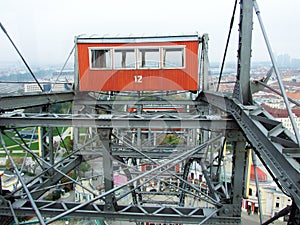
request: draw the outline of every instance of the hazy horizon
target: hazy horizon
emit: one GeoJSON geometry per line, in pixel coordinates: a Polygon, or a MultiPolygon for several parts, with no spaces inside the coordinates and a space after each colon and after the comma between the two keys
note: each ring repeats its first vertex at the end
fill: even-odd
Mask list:
{"type": "MultiPolygon", "coordinates": [[[[12,0],[0,2],[0,21],[3,25],[29,64],[63,64],[69,55],[74,43],[74,37],[80,34],[110,36],[174,35],[197,33],[201,34],[208,33],[209,37],[209,58],[211,62],[221,62],[229,29],[229,25],[233,10],[234,0],[230,1],[216,0],[212,1],[194,0],[186,1],[184,5],[180,0],[166,1],[153,0],[149,5],[149,1],[127,0],[98,1],[94,0],[81,1],[77,0],[72,1],[68,0],[61,1],[55,0],[47,2],[34,0],[12,0]]],[[[291,58],[300,58],[300,35],[298,28],[300,2],[291,0],[284,1],[276,0],[257,1],[260,7],[261,13],[274,53],[278,55],[289,54],[291,58]]],[[[254,14],[254,22],[252,56],[252,61],[270,61],[255,13],[254,14]]],[[[2,30],[0,30],[0,62],[9,61],[18,61],[19,57],[2,30]]],[[[239,6],[238,5],[228,53],[227,62],[235,62],[237,56],[238,38],[239,6]]]]}

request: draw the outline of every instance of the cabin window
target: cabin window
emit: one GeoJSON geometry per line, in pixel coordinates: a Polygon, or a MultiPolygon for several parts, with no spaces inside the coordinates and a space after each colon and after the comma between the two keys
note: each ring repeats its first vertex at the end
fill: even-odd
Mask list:
{"type": "Polygon", "coordinates": [[[111,49],[91,49],[90,53],[91,61],[91,69],[112,69],[111,56],[111,49]]]}
{"type": "Polygon", "coordinates": [[[169,47],[167,48],[163,48],[163,68],[180,68],[184,67],[184,48],[173,47],[169,47]]]}
{"type": "Polygon", "coordinates": [[[89,52],[90,62],[90,70],[99,70],[103,69],[110,70],[114,69],[118,70],[127,69],[181,69],[185,67],[185,47],[181,46],[170,46],[166,47],[144,46],[146,47],[133,48],[135,47],[109,48],[96,48],[91,47],[89,52]]]}
{"type": "Polygon", "coordinates": [[[139,49],[139,57],[138,62],[139,68],[145,68],[149,69],[153,68],[156,69],[160,68],[160,53],[159,48],[143,48],[139,49]]]}
{"type": "Polygon", "coordinates": [[[114,52],[114,68],[117,69],[135,69],[136,67],[136,54],[134,49],[115,49],[114,52]]]}

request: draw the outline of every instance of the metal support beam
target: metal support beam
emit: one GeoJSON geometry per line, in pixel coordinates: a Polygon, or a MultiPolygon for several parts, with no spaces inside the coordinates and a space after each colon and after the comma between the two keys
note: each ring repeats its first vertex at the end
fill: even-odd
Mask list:
{"type": "Polygon", "coordinates": [[[148,180],[147,182],[153,179],[162,173],[169,170],[177,164],[183,160],[190,157],[199,151],[205,149],[210,142],[213,142],[220,137],[213,139],[212,140],[197,147],[177,156],[170,159],[158,166],[149,171],[146,172],[119,186],[113,188],[97,196],[92,199],[78,205],[68,210],[64,210],[62,213],[57,215],[48,221],[48,223],[50,223],[56,221],[56,220],[66,216],[77,210],[84,208],[89,205],[100,199],[102,199],[109,195],[113,194],[114,192],[119,190],[137,181],[138,180],[145,178],[150,175],[151,175],[152,177],[147,179],[148,180]],[[153,177],[152,174],[156,174],[153,177]]]}
{"type": "Polygon", "coordinates": [[[260,224],[263,224],[263,219],[262,215],[263,211],[262,210],[261,199],[261,195],[259,183],[258,176],[257,168],[257,164],[256,155],[254,151],[252,151],[252,160],[254,169],[255,177],[256,190],[259,206],[259,212],[260,224]]]}
{"type": "Polygon", "coordinates": [[[243,136],[240,132],[236,131],[237,132],[232,132],[228,135],[227,139],[233,143],[233,157],[232,162],[233,160],[232,171],[232,179],[231,184],[232,182],[232,187],[230,196],[230,200],[231,200],[230,204],[224,204],[223,210],[221,212],[220,210],[220,215],[225,215],[223,214],[234,216],[241,216],[241,206],[243,195],[243,190],[245,182],[245,170],[246,152],[245,150],[246,142],[243,136]]]}
{"type": "MultiPolygon", "coordinates": [[[[53,128],[51,127],[49,128],[48,129],[48,139],[49,155],[49,161],[51,165],[54,165],[54,154],[55,156],[53,145],[53,128]]],[[[52,176],[54,172],[51,168],[49,172],[51,176],[52,176]]]]}
{"type": "Polygon", "coordinates": [[[245,179],[245,175],[246,155],[246,149],[245,151],[246,146],[246,142],[243,136],[240,132],[235,132],[234,137],[235,141],[230,140],[232,141],[234,146],[233,158],[233,162],[232,175],[233,173],[232,180],[233,178],[232,183],[233,188],[232,190],[233,196],[232,203],[235,204],[241,204],[242,199],[243,195],[243,190],[245,179]]]}
{"type": "Polygon", "coordinates": [[[240,0],[240,12],[239,35],[238,59],[237,78],[233,95],[236,98],[243,104],[246,105],[252,103],[252,98],[250,86],[250,78],[251,56],[252,30],[253,28],[253,0],[240,0]]]}
{"type": "MultiPolygon", "coordinates": [[[[200,69],[199,73],[200,73],[199,79],[201,79],[201,82],[200,81],[199,84],[202,83],[202,90],[204,91],[208,91],[209,89],[208,69],[209,65],[208,54],[208,43],[209,37],[208,39],[208,34],[204,34],[202,37],[202,48],[200,62],[200,69]],[[201,78],[202,76],[202,80],[201,78]]],[[[200,91],[200,88],[199,89],[200,91]]]]}
{"type": "MultiPolygon", "coordinates": [[[[111,129],[98,129],[100,139],[104,147],[103,152],[103,168],[104,184],[105,192],[107,192],[114,188],[113,173],[113,167],[112,162],[113,160],[111,146],[111,129]]],[[[111,193],[105,197],[105,210],[112,211],[114,211],[114,193],[111,193]]]]}
{"type": "MultiPolygon", "coordinates": [[[[191,165],[193,161],[193,159],[188,159],[185,161],[184,168],[182,178],[183,180],[187,181],[188,179],[188,177],[190,170],[191,165]]],[[[179,201],[179,206],[184,206],[185,200],[185,192],[183,191],[180,192],[179,201]]],[[[181,182],[180,186],[181,186],[182,189],[186,189],[187,188],[187,184],[185,182],[181,182]]]]}
{"type": "Polygon", "coordinates": [[[178,128],[184,129],[185,128],[203,129],[210,130],[235,129],[237,128],[235,121],[234,123],[232,119],[215,115],[209,116],[205,116],[185,114],[175,115],[170,114],[156,115],[146,115],[138,116],[127,114],[118,115],[106,114],[59,114],[43,113],[39,114],[21,113],[7,113],[0,116],[0,126],[9,128],[14,127],[37,126],[60,127],[69,127],[102,128],[125,128],[129,129],[144,128],[150,129],[155,128],[167,129],[178,128]]]}
{"type": "MultiPolygon", "coordinates": [[[[9,152],[6,147],[5,142],[3,138],[3,136],[1,132],[0,137],[1,143],[9,160],[12,165],[14,169],[14,171],[18,178],[29,200],[35,215],[36,215],[40,223],[40,224],[44,225],[45,224],[40,211],[31,195],[30,191],[29,191],[21,174],[18,169],[18,168],[9,152]]],[[[10,207],[9,209],[11,210],[10,207]]]]}
{"type": "Polygon", "coordinates": [[[1,96],[0,99],[0,112],[10,111],[18,109],[30,108],[35,107],[52,104],[59,103],[68,102],[72,102],[74,99],[74,93],[72,92],[63,92],[59,93],[42,93],[28,94],[9,96],[1,96]]]}
{"type": "MultiPolygon", "coordinates": [[[[66,174],[79,165],[82,161],[82,157],[80,156],[76,156],[70,155],[66,158],[64,158],[52,165],[45,159],[38,156],[34,153],[26,146],[23,145],[19,143],[7,134],[8,133],[3,132],[3,133],[8,139],[16,144],[22,149],[29,153],[35,158],[36,162],[42,161],[39,164],[43,172],[35,177],[34,179],[29,180],[26,184],[26,186],[28,186],[30,191],[33,198],[36,199],[38,198],[48,190],[47,187],[49,187],[53,184],[57,182],[62,178],[65,177],[80,186],[88,192],[89,190],[84,187],[80,184],[76,182],[77,181],[66,174]],[[40,184],[33,185],[39,178],[43,176],[47,177],[45,174],[49,174],[48,170],[52,170],[58,173],[51,176],[47,178],[49,179],[44,180],[44,182],[40,184]]],[[[20,190],[18,189],[13,192],[15,193],[20,190]]]]}
{"type": "MultiPolygon", "coordinates": [[[[282,154],[282,149],[284,149],[287,139],[290,144],[297,145],[295,137],[287,131],[280,133],[280,137],[285,140],[285,141],[275,143],[271,140],[274,138],[269,136],[269,132],[268,128],[272,130],[273,126],[267,126],[271,123],[265,124],[252,118],[252,114],[257,111],[262,115],[263,115],[265,111],[261,106],[253,105],[248,107],[241,104],[235,99],[232,99],[227,96],[225,96],[209,93],[202,93],[197,99],[208,102],[212,105],[221,109],[233,116],[233,117],[239,125],[242,132],[247,140],[251,145],[262,162],[276,183],[287,192],[290,194],[298,207],[300,206],[300,189],[299,185],[300,181],[299,166],[299,159],[292,159],[282,154]]],[[[269,114],[264,114],[267,119],[269,114]]]]}
{"type": "MultiPolygon", "coordinates": [[[[224,225],[229,225],[240,224],[241,221],[239,217],[218,216],[216,212],[220,209],[215,208],[195,207],[191,207],[161,206],[119,205],[116,212],[104,211],[104,205],[98,204],[94,204],[78,208],[82,203],[58,202],[54,204],[50,201],[39,200],[35,202],[40,209],[42,214],[48,217],[52,217],[63,213],[67,211],[72,210],[68,217],[75,218],[82,218],[83,214],[86,218],[97,219],[104,219],[113,218],[117,221],[144,222],[148,222],[151,221],[159,223],[170,223],[168,222],[183,224],[200,224],[206,220],[207,224],[224,225]]],[[[14,209],[17,216],[28,216],[33,215],[33,213],[29,203],[27,202],[23,206],[14,209]]],[[[1,208],[2,214],[7,215],[11,214],[9,207],[1,208]]],[[[50,220],[45,224],[51,224],[50,220]]]]}
{"type": "Polygon", "coordinates": [[[293,113],[289,104],[288,98],[286,94],[286,93],[277,65],[270,43],[267,36],[265,28],[260,15],[260,11],[257,2],[254,0],[253,1],[253,6],[257,15],[261,28],[267,47],[269,53],[274,69],[277,79],[286,108],[288,112],[289,118],[290,118],[293,129],[298,142],[298,146],[300,147],[300,136],[299,132],[293,113]]]}

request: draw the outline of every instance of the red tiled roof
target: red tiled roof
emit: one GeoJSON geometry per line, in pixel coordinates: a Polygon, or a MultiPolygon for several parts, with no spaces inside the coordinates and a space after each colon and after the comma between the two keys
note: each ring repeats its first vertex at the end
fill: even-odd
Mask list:
{"type": "MultiPolygon", "coordinates": [[[[277,118],[286,118],[288,117],[288,113],[287,110],[283,109],[273,108],[265,104],[262,104],[262,107],[274,117],[277,118]]],[[[298,117],[300,117],[300,107],[293,107],[292,110],[293,113],[298,117]]]]}
{"type": "MultiPolygon", "coordinates": [[[[266,182],[267,180],[267,174],[258,167],[256,167],[257,172],[258,176],[258,181],[261,182],[266,182]]],[[[250,179],[251,181],[255,181],[255,178],[254,167],[252,164],[251,166],[250,179]]]]}

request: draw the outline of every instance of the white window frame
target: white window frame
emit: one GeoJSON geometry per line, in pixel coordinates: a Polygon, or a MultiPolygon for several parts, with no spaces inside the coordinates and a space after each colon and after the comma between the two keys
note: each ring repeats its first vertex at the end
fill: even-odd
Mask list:
{"type": "Polygon", "coordinates": [[[115,47],[90,47],[88,48],[89,52],[89,66],[90,70],[138,70],[136,69],[143,70],[149,70],[170,69],[182,69],[186,68],[186,46],[184,45],[172,45],[170,46],[137,46],[115,47]],[[115,55],[116,51],[121,50],[133,50],[135,59],[134,63],[134,67],[130,68],[122,67],[118,67],[117,69],[115,62],[115,55]],[[182,49],[183,57],[183,66],[179,67],[165,66],[164,63],[165,58],[164,57],[164,50],[166,49],[182,49]],[[149,50],[158,50],[158,67],[141,67],[141,61],[142,59],[140,58],[141,50],[149,50]],[[109,54],[110,66],[101,68],[102,67],[93,67],[92,56],[92,51],[96,51],[98,50],[109,50],[109,54]]]}
{"type": "Polygon", "coordinates": [[[186,46],[182,45],[177,45],[175,46],[167,46],[161,47],[162,51],[161,49],[161,59],[162,69],[184,69],[186,66],[186,46]],[[181,49],[182,51],[182,56],[183,64],[182,66],[178,66],[172,67],[174,66],[168,66],[164,65],[165,63],[165,59],[164,54],[165,50],[169,50],[167,49],[181,49]]]}
{"type": "Polygon", "coordinates": [[[131,47],[127,46],[129,47],[117,47],[113,49],[113,59],[114,59],[112,63],[113,65],[113,69],[116,70],[136,70],[137,68],[137,48],[135,47],[131,47]],[[134,54],[134,67],[127,68],[125,67],[116,67],[116,59],[115,55],[118,50],[122,51],[123,50],[133,50],[134,54]]]}
{"type": "Polygon", "coordinates": [[[89,49],[89,64],[90,70],[112,70],[113,68],[113,48],[107,47],[109,48],[101,47],[91,47],[87,48],[89,49]],[[109,50],[110,54],[109,61],[110,59],[110,67],[93,67],[92,55],[92,51],[97,51],[97,50],[101,51],[102,50],[109,50]]]}
{"type": "Polygon", "coordinates": [[[144,70],[151,69],[149,70],[156,69],[161,69],[161,47],[159,46],[138,46],[137,49],[137,68],[143,70],[144,70]],[[158,50],[158,67],[144,67],[140,66],[140,64],[142,60],[142,58],[140,61],[140,54],[141,50],[158,50]]]}

